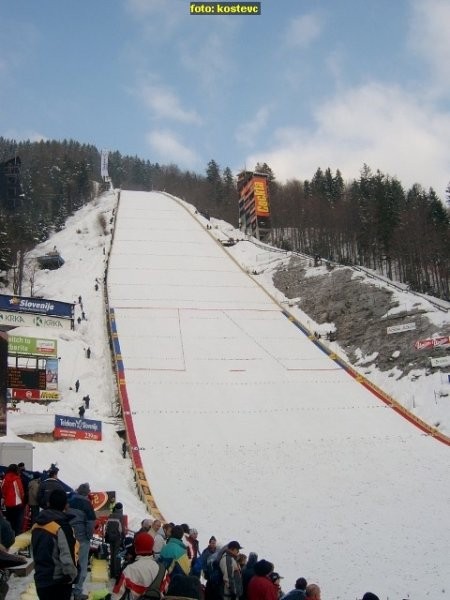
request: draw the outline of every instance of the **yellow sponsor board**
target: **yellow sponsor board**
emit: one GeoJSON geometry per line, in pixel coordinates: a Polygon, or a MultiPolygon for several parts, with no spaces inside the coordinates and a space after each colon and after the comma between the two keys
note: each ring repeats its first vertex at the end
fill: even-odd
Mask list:
{"type": "Polygon", "coordinates": [[[59,400],[60,396],[59,392],[57,391],[40,390],[40,399],[45,400],[59,400]]]}
{"type": "Polygon", "coordinates": [[[266,180],[264,179],[260,179],[254,178],[254,195],[256,212],[257,216],[269,216],[269,204],[267,191],[266,180]]]}

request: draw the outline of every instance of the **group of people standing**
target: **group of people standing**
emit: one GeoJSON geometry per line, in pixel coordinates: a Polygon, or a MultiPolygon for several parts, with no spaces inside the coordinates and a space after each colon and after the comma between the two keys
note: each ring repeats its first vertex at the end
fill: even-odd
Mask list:
{"type": "MultiPolygon", "coordinates": [[[[185,524],[163,523],[158,519],[144,519],[138,532],[129,537],[121,503],[116,503],[105,524],[104,541],[108,544],[110,575],[115,581],[112,592],[105,595],[108,600],[128,600],[189,598],[196,600],[321,600],[321,591],[318,585],[299,576],[293,589],[286,594],[281,589],[281,577],[271,562],[265,559],[259,560],[256,553],[250,552],[248,557],[240,551],[244,548],[234,539],[219,549],[215,536],[211,536],[205,549],[200,551],[197,530],[185,524]]],[[[90,488],[88,483],[81,483],[75,492],[68,494],[68,487],[58,479],[58,468],[53,464],[42,479],[32,479],[24,487],[20,470],[24,465],[9,465],[4,478],[2,492],[6,516],[16,534],[23,530],[23,509],[26,488],[29,501],[30,494],[36,496],[37,511],[32,514],[32,531],[31,542],[35,568],[35,582],[39,600],[87,600],[88,596],[83,590],[87,574],[92,540],[96,522],[96,516],[89,498],[90,488]]],[[[364,595],[363,600],[378,600],[376,595],[369,592],[364,595]]]]}
{"type": "MultiPolygon", "coordinates": [[[[294,589],[286,595],[282,592],[280,584],[281,576],[274,571],[274,565],[266,560],[258,560],[257,553],[250,553],[249,557],[241,553],[242,547],[235,539],[219,549],[215,536],[211,536],[207,547],[201,552],[199,546],[197,529],[190,528],[187,524],[177,525],[173,523],[163,524],[158,520],[144,519],[139,530],[124,552],[124,562],[115,583],[110,600],[121,600],[125,593],[130,600],[139,600],[143,598],[155,598],[160,591],[166,599],[177,598],[190,598],[198,600],[280,600],[285,597],[289,600],[321,600],[320,589],[316,584],[308,584],[304,578],[300,578],[296,581],[294,589]]],[[[112,556],[111,568],[117,568],[117,563],[112,556]]]]}
{"type": "MultiPolygon", "coordinates": [[[[259,560],[256,553],[250,552],[248,557],[241,552],[242,546],[235,539],[219,549],[215,536],[211,536],[205,549],[200,551],[197,531],[185,524],[179,525],[172,523],[163,524],[158,520],[144,519],[139,530],[123,554],[125,559],[109,599],[120,600],[125,596],[131,600],[138,600],[163,597],[167,600],[178,598],[191,598],[195,600],[321,600],[321,591],[319,585],[307,582],[302,576],[297,579],[292,590],[285,594],[281,588],[281,575],[275,571],[273,563],[265,559],[259,560]]],[[[379,600],[375,594],[368,592],[363,596],[363,600],[379,600]]]]}
{"type": "MultiPolygon", "coordinates": [[[[58,478],[59,469],[55,464],[43,473],[26,471],[23,463],[9,465],[6,469],[1,488],[1,493],[5,516],[16,536],[23,532],[27,516],[32,531],[31,538],[32,551],[35,567],[35,582],[39,600],[87,600],[88,595],[82,592],[87,573],[91,542],[97,517],[89,498],[90,488],[88,483],[80,484],[75,492],[58,478]],[[25,513],[28,505],[29,511],[25,513]]],[[[7,548],[5,539],[1,543],[7,548]]]]}

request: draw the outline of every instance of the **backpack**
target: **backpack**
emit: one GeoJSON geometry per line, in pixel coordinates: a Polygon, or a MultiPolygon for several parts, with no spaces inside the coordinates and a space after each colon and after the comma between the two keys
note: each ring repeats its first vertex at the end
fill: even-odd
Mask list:
{"type": "Polygon", "coordinates": [[[166,570],[163,564],[159,564],[159,570],[154,580],[143,594],[139,596],[138,600],[146,600],[151,599],[160,600],[161,596],[160,590],[166,570]]]}

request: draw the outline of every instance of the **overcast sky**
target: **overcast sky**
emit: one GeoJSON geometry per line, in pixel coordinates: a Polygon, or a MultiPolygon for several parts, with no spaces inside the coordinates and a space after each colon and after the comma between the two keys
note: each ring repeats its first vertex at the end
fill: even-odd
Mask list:
{"type": "Polygon", "coordinates": [[[450,0],[380,0],[376,3],[352,0],[262,0],[260,16],[190,16],[188,0],[80,0],[73,2],[22,0],[0,3],[0,135],[17,139],[72,139],[162,163],[172,163],[201,173],[211,158],[235,171],[244,167],[253,168],[257,160],[269,163],[279,180],[311,178],[317,167],[340,169],[345,179],[357,177],[363,164],[398,177],[407,188],[415,182],[434,187],[442,199],[450,177],[450,68],[450,0]]]}

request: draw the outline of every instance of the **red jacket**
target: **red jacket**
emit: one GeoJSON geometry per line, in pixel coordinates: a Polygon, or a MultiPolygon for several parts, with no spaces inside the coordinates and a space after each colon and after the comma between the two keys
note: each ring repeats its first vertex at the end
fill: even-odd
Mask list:
{"type": "Polygon", "coordinates": [[[271,580],[264,576],[254,575],[250,580],[247,589],[247,600],[278,600],[278,589],[271,580]]]}
{"type": "Polygon", "coordinates": [[[22,505],[24,501],[24,491],[21,479],[19,475],[12,472],[7,472],[4,478],[2,488],[2,496],[4,500],[5,507],[9,508],[22,505]]]}

